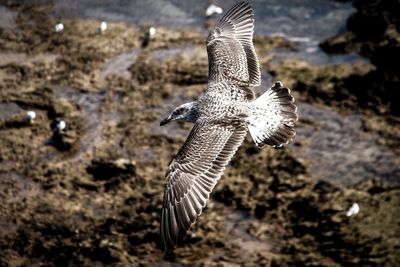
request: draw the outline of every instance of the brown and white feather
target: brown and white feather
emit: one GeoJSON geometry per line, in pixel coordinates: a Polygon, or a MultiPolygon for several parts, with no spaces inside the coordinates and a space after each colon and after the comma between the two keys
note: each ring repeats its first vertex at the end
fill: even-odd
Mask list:
{"type": "Polygon", "coordinates": [[[209,35],[207,39],[207,49],[209,60],[209,77],[207,91],[196,101],[184,104],[175,109],[166,120],[161,121],[162,126],[171,121],[179,120],[194,122],[194,126],[188,138],[178,153],[170,163],[166,175],[167,183],[164,195],[161,223],[161,244],[165,253],[171,252],[176,245],[179,236],[185,235],[201,213],[214,187],[222,175],[225,168],[241,144],[248,130],[258,146],[268,145],[279,146],[290,141],[295,134],[294,127],[297,119],[296,106],[288,88],[277,82],[261,96],[254,101],[255,97],[252,87],[260,85],[260,70],[258,61],[252,41],[254,28],[254,21],[253,14],[250,4],[246,1],[241,1],[224,15],[217,26],[209,35]]]}
{"type": "Polygon", "coordinates": [[[209,83],[218,83],[224,81],[243,86],[251,87],[260,85],[261,79],[259,64],[252,41],[254,29],[254,16],[250,4],[246,1],[242,1],[238,3],[224,15],[214,30],[210,32],[206,42],[209,61],[209,83]]]}
{"type": "Polygon", "coordinates": [[[186,142],[169,165],[167,173],[167,185],[164,194],[161,228],[161,239],[164,252],[167,253],[175,247],[179,235],[185,235],[187,231],[196,220],[205,206],[210,194],[223,172],[226,166],[241,144],[247,132],[247,128],[244,122],[233,122],[229,120],[221,121],[207,122],[203,121],[195,124],[186,142]]]}

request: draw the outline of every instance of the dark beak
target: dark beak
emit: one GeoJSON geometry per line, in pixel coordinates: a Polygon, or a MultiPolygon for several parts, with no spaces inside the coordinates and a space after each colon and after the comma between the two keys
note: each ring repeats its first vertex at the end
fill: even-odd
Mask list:
{"type": "Polygon", "coordinates": [[[167,124],[173,119],[169,118],[167,118],[165,119],[160,122],[160,126],[162,126],[167,124]]]}

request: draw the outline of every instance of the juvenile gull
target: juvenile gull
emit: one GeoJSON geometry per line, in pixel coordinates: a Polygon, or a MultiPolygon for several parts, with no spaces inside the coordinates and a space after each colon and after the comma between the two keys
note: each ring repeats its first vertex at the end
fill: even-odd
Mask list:
{"type": "Polygon", "coordinates": [[[209,61],[209,76],[207,89],[201,97],[196,101],[184,104],[174,109],[168,117],[162,121],[160,125],[179,120],[193,122],[194,126],[186,142],[170,163],[166,175],[167,183],[164,195],[161,224],[161,243],[165,254],[171,252],[176,245],[179,236],[184,236],[189,229],[193,225],[205,206],[211,192],[231,159],[244,139],[248,129],[256,145],[260,147],[267,145],[278,147],[288,143],[295,135],[294,125],[297,120],[296,106],[288,88],[277,82],[261,96],[256,99],[252,87],[260,85],[260,70],[258,61],[252,41],[254,26],[254,20],[251,7],[247,1],[242,1],[237,4],[224,15],[215,29],[210,32],[206,42],[209,61]]]}

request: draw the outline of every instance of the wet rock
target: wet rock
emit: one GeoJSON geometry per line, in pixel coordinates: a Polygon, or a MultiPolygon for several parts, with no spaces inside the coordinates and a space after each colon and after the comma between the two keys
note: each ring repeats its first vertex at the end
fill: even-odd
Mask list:
{"type": "Polygon", "coordinates": [[[330,38],[322,43],[321,46],[324,50],[330,53],[344,53],[355,52],[370,59],[372,64],[376,65],[376,70],[365,75],[362,80],[367,83],[358,82],[358,86],[362,88],[366,95],[371,96],[376,99],[374,100],[367,97],[361,101],[369,101],[380,109],[397,117],[400,116],[400,111],[397,105],[393,101],[400,85],[400,69],[397,63],[400,59],[399,11],[400,7],[398,2],[389,0],[381,0],[377,1],[355,1],[353,5],[357,8],[357,12],[350,17],[347,22],[347,32],[338,35],[330,38]]]}
{"type": "MultiPolygon", "coordinates": [[[[188,51],[187,53],[183,53],[171,58],[166,57],[161,65],[159,61],[153,58],[151,53],[146,53],[139,57],[136,63],[132,65],[129,69],[133,78],[138,80],[139,83],[144,84],[150,82],[171,82],[180,85],[205,84],[208,80],[208,70],[207,59],[203,50],[200,58],[194,51],[188,51]]],[[[193,50],[197,50],[194,47],[193,50]]]]}
{"type": "Polygon", "coordinates": [[[399,73],[399,67],[396,63],[400,58],[399,19],[399,15],[400,6],[398,2],[390,0],[381,0],[377,1],[354,1],[357,12],[350,17],[347,22],[347,32],[331,38],[321,44],[322,48],[329,52],[340,53],[353,51],[370,58],[373,64],[375,64],[378,68],[391,73],[399,73]]]}
{"type": "MultiPolygon", "coordinates": [[[[166,110],[181,102],[197,97],[206,87],[208,66],[203,33],[192,29],[157,28],[157,34],[145,48],[141,48],[141,27],[109,22],[107,31],[97,35],[99,21],[78,19],[63,20],[65,28],[61,34],[54,34],[53,6],[14,3],[10,6],[16,13],[16,28],[0,29],[0,49],[25,55],[21,59],[0,65],[0,103],[14,103],[12,114],[34,109],[38,115],[30,127],[14,127],[3,122],[15,117],[1,113],[0,140],[0,265],[47,266],[159,266],[170,265],[203,266],[229,265],[246,266],[370,266],[395,265],[398,261],[398,216],[399,188],[392,183],[388,185],[377,179],[347,188],[312,180],[307,163],[293,154],[291,149],[256,148],[250,139],[246,140],[218,183],[207,206],[186,239],[179,240],[179,246],[171,256],[163,257],[159,244],[159,225],[165,179],[165,167],[184,141],[190,129],[188,125],[179,124],[160,130],[159,122],[166,110]],[[132,77],[122,75],[118,70],[104,77],[100,74],[113,57],[133,50],[139,56],[125,65],[132,77]],[[346,217],[347,208],[356,201],[362,207],[356,216],[346,217]],[[54,124],[61,120],[66,122],[65,130],[53,132],[54,124]],[[48,146],[48,140],[52,140],[56,146],[48,146]],[[36,56],[50,53],[51,57],[36,56]]],[[[395,94],[385,95],[372,81],[377,66],[363,63],[318,67],[299,61],[284,62],[280,65],[272,65],[268,52],[275,48],[295,50],[294,46],[283,38],[269,37],[255,37],[255,43],[263,68],[271,66],[271,73],[293,86],[296,97],[316,105],[333,106],[342,112],[359,109],[369,115],[364,120],[365,131],[381,131],[381,143],[395,148],[399,121],[385,117],[398,108],[389,101],[395,94]]],[[[391,79],[386,88],[396,88],[391,79]]],[[[314,124],[303,120],[299,124],[314,124]]]]}
{"type": "Polygon", "coordinates": [[[0,129],[13,128],[17,128],[28,127],[32,124],[31,120],[21,113],[20,114],[16,114],[9,118],[0,120],[0,129]]]}
{"type": "Polygon", "coordinates": [[[72,149],[76,143],[77,141],[77,136],[75,132],[73,131],[66,131],[61,133],[56,131],[55,131],[50,141],[49,140],[49,144],[51,144],[59,150],[62,151],[67,151],[72,149]]]}
{"type": "Polygon", "coordinates": [[[92,175],[95,180],[108,180],[112,178],[121,176],[122,177],[135,175],[136,171],[136,163],[130,160],[121,158],[113,161],[101,160],[103,159],[97,160],[92,160],[91,165],[87,167],[87,172],[92,175]]]}
{"type": "Polygon", "coordinates": [[[400,114],[399,106],[395,103],[397,92],[397,81],[391,80],[397,78],[381,71],[371,64],[363,62],[357,62],[324,66],[313,66],[303,61],[287,59],[277,64],[270,64],[270,73],[275,76],[277,80],[285,80],[293,90],[296,98],[302,101],[318,103],[336,108],[340,112],[344,111],[361,113],[365,115],[363,119],[365,125],[370,130],[375,131],[385,138],[386,141],[395,152],[399,143],[399,138],[391,134],[400,131],[394,126],[394,122],[400,114]]]}

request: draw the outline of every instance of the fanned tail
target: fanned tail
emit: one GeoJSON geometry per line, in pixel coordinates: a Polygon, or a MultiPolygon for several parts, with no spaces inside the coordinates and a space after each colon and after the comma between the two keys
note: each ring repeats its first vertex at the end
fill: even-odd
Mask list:
{"type": "Polygon", "coordinates": [[[282,82],[277,82],[262,95],[253,102],[252,113],[250,117],[248,127],[251,135],[255,143],[260,147],[266,145],[270,145],[274,147],[280,147],[292,140],[296,133],[294,127],[298,118],[297,113],[297,108],[294,102],[294,98],[290,93],[290,89],[283,87],[282,82]]]}

